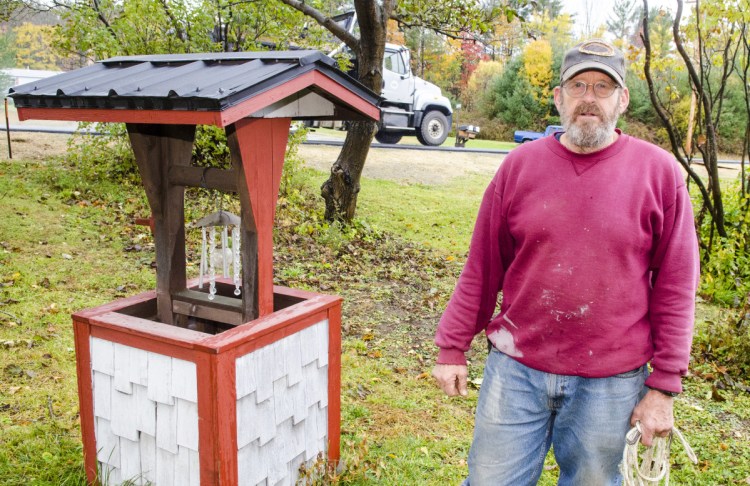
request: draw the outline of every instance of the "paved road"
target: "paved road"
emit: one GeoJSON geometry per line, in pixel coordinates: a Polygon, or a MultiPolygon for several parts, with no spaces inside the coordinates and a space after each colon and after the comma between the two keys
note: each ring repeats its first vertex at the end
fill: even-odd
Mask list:
{"type": "MultiPolygon", "coordinates": [[[[510,150],[488,149],[465,147],[452,147],[448,146],[430,147],[419,145],[391,144],[383,144],[374,141],[370,147],[378,149],[406,150],[431,152],[452,152],[486,154],[507,154],[510,150]]],[[[23,123],[10,125],[10,132],[27,132],[48,133],[71,134],[75,132],[77,124],[68,122],[48,122],[44,124],[31,124],[23,123]]],[[[337,146],[343,146],[343,139],[310,132],[305,143],[310,145],[337,146]]],[[[740,170],[741,161],[736,160],[723,159],[719,161],[721,169],[732,170],[740,170]]],[[[6,132],[4,120],[0,125],[0,131],[6,132]]],[[[702,165],[702,160],[694,159],[695,164],[702,165]]],[[[91,134],[98,134],[94,130],[91,134]]]]}

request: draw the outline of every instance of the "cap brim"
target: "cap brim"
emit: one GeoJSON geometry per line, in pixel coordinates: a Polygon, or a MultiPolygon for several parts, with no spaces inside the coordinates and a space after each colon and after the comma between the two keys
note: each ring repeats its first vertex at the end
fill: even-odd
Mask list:
{"type": "Polygon", "coordinates": [[[594,70],[603,72],[607,74],[621,86],[624,86],[624,79],[611,67],[600,62],[586,61],[574,65],[567,69],[561,76],[561,83],[563,83],[572,77],[582,72],[594,70]]]}

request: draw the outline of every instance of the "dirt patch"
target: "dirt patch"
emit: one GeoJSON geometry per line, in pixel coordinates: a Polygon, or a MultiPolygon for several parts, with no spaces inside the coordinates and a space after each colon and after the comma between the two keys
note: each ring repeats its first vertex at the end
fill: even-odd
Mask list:
{"type": "MultiPolygon", "coordinates": [[[[13,159],[26,159],[39,160],[64,154],[67,148],[67,142],[71,135],[64,134],[58,134],[31,132],[11,132],[11,146],[13,159]]],[[[4,129],[0,134],[0,160],[8,160],[9,158],[7,135],[4,129]]]]}
{"type": "MultiPolygon", "coordinates": [[[[367,178],[391,180],[404,183],[418,183],[430,185],[446,184],[454,178],[471,174],[494,174],[504,155],[450,152],[371,148],[362,175],[367,178]]],[[[298,151],[308,166],[325,172],[329,171],[339,152],[341,147],[313,145],[302,145],[298,151]]]]}

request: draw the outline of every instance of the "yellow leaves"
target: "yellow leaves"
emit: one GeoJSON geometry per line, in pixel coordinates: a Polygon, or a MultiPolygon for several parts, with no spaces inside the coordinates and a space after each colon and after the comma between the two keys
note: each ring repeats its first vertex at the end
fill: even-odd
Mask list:
{"type": "Polygon", "coordinates": [[[475,69],[472,73],[467,83],[467,87],[462,96],[462,100],[466,109],[470,109],[481,100],[482,95],[491,88],[491,84],[493,80],[500,76],[503,70],[503,64],[498,61],[480,61],[475,69]]]}
{"type": "Polygon", "coordinates": [[[23,23],[15,28],[14,32],[16,39],[16,65],[32,69],[48,69],[53,70],[57,69],[56,63],[60,58],[54,54],[52,46],[52,31],[50,27],[28,23],[23,23]]]}
{"type": "Polygon", "coordinates": [[[523,57],[523,73],[530,84],[538,90],[538,100],[545,104],[551,94],[549,88],[552,81],[553,73],[552,71],[553,57],[552,49],[550,43],[544,39],[539,39],[528,44],[524,50],[523,57]]]}
{"type": "Polygon", "coordinates": [[[43,312],[51,314],[56,314],[60,312],[60,309],[56,303],[52,303],[48,306],[43,308],[43,312]]]}
{"type": "Polygon", "coordinates": [[[9,287],[14,285],[17,280],[21,277],[21,273],[19,272],[15,272],[13,273],[5,276],[0,279],[0,287],[9,287]]]}

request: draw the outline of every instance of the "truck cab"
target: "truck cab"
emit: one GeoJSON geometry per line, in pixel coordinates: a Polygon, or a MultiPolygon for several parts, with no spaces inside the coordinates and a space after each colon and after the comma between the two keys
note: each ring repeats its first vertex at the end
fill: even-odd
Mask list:
{"type": "Polygon", "coordinates": [[[381,143],[396,143],[405,135],[415,135],[422,145],[435,146],[442,144],[446,138],[451,127],[453,110],[450,102],[442,93],[439,87],[416,76],[411,71],[409,50],[404,46],[388,43],[385,48],[383,76],[383,88],[381,94],[384,99],[381,105],[381,121],[376,138],[381,143]]]}
{"type": "MultiPolygon", "coordinates": [[[[414,75],[410,66],[410,50],[402,45],[386,43],[383,65],[383,86],[381,92],[381,120],[375,137],[378,142],[386,144],[397,144],[404,135],[415,135],[421,144],[429,146],[440,146],[447,137],[451,127],[453,110],[449,99],[443,95],[439,87],[414,75]]],[[[352,34],[357,28],[357,16],[354,10],[331,17],[341,28],[352,34]]],[[[343,42],[327,55],[335,57],[344,51],[351,55],[345,44],[343,42]]],[[[356,77],[356,59],[354,59],[354,71],[349,73],[356,77]]]]}

